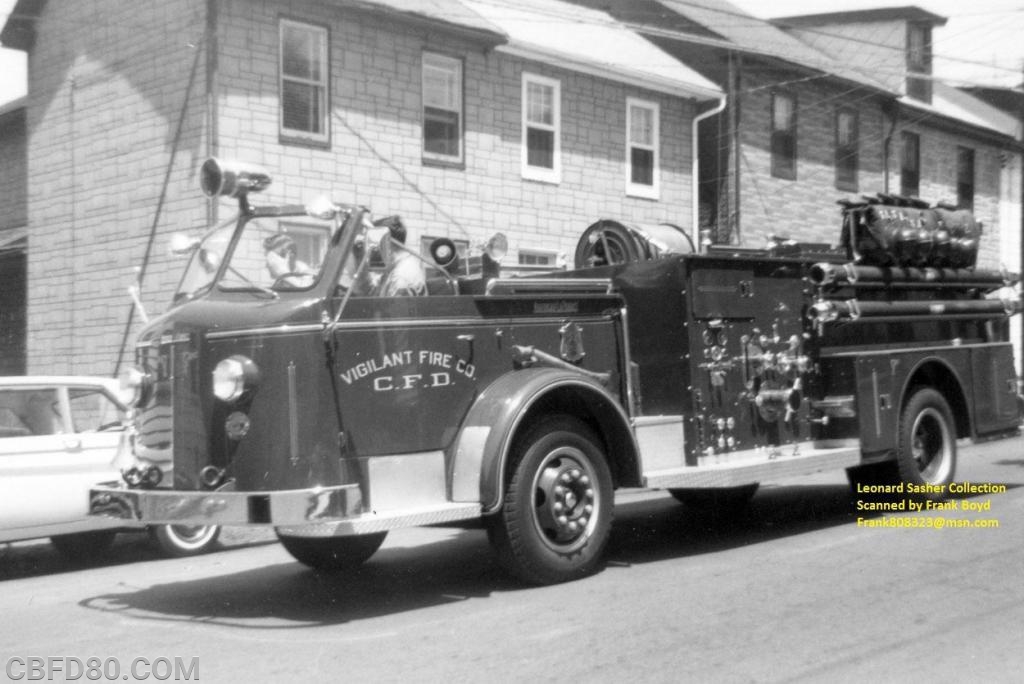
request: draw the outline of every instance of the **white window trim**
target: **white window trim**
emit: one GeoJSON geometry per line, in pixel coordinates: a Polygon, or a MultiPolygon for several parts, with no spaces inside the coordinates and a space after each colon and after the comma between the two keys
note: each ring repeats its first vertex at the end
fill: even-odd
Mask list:
{"type": "Polygon", "coordinates": [[[524,179],[557,184],[561,182],[561,110],[560,81],[548,78],[523,71],[522,77],[521,114],[521,174],[524,179]],[[532,83],[552,88],[553,94],[552,112],[553,118],[553,125],[549,126],[528,122],[528,87],[532,83]],[[532,166],[528,164],[528,141],[527,132],[530,127],[553,131],[553,164],[551,168],[532,166]]]}
{"type": "Polygon", "coordinates": [[[320,143],[330,142],[330,122],[330,70],[328,45],[329,33],[325,27],[282,18],[279,23],[278,63],[278,97],[282,99],[279,105],[279,133],[281,137],[296,140],[303,140],[320,143]],[[287,26],[320,34],[321,38],[321,55],[320,53],[322,82],[302,79],[291,76],[285,77],[284,68],[284,31],[287,26]],[[321,134],[304,130],[287,128],[284,122],[283,111],[284,81],[302,82],[322,88],[323,92],[321,134]]]}
{"type": "Polygon", "coordinates": [[[421,151],[423,159],[460,163],[464,161],[464,150],[465,146],[464,133],[464,84],[463,63],[460,59],[432,52],[424,51],[422,55],[421,76],[421,126],[425,127],[426,121],[426,104],[424,95],[426,91],[426,69],[430,61],[434,67],[453,67],[456,75],[456,86],[458,93],[458,107],[456,111],[458,118],[458,127],[457,134],[459,151],[457,155],[450,155],[426,151],[425,146],[425,137],[421,135],[421,151]]]}
{"type": "Polygon", "coordinates": [[[650,199],[660,199],[660,105],[655,102],[633,98],[627,98],[626,104],[625,153],[624,174],[625,172],[626,195],[650,199]],[[646,109],[652,111],[652,146],[634,144],[630,139],[632,122],[632,111],[634,107],[646,109]],[[632,157],[631,152],[634,147],[650,150],[653,154],[652,185],[632,183],[632,157]]]}

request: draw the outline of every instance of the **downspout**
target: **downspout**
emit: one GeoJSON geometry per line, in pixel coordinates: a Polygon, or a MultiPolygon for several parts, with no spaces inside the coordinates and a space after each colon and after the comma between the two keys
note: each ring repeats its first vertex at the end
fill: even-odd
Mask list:
{"type": "Polygon", "coordinates": [[[700,230],[699,217],[700,164],[699,159],[699,124],[704,120],[723,112],[727,105],[728,99],[727,95],[722,95],[715,107],[694,117],[692,124],[691,154],[692,158],[692,234],[697,238],[698,252],[702,251],[707,247],[705,239],[700,230]]]}
{"type": "MultiPolygon", "coordinates": [[[[206,37],[205,43],[207,51],[206,60],[205,101],[207,130],[206,147],[206,158],[216,157],[218,152],[218,119],[217,82],[219,47],[217,39],[218,9],[218,0],[207,0],[205,33],[206,37]]],[[[211,197],[207,204],[207,225],[215,225],[218,221],[218,197],[211,197]]]]}

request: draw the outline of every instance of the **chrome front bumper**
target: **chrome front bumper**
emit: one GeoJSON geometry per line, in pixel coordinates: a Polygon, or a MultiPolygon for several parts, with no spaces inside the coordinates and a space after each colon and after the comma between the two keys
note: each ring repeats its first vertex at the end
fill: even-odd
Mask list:
{"type": "Polygon", "coordinates": [[[166,489],[129,489],[113,483],[103,483],[90,489],[90,515],[140,522],[145,524],[262,525],[299,525],[337,521],[359,516],[362,511],[362,498],[358,484],[297,490],[260,492],[212,491],[181,491],[166,489]]]}
{"type": "Polygon", "coordinates": [[[404,527],[437,524],[479,518],[482,514],[480,503],[420,503],[411,508],[381,511],[364,509],[361,492],[357,484],[318,488],[267,492],[205,491],[180,491],[164,489],[129,489],[114,483],[104,483],[90,488],[90,515],[131,521],[148,525],[171,524],[245,526],[258,525],[272,526],[289,535],[318,537],[374,533],[404,527]]]}

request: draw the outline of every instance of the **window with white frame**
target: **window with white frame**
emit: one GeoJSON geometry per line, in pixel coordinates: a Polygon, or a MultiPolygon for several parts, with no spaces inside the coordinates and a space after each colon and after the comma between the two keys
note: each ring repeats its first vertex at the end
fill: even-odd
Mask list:
{"type": "Polygon", "coordinates": [[[560,138],[560,81],[524,72],[522,84],[522,100],[523,104],[522,121],[522,176],[528,179],[556,183],[561,181],[560,138]]]}
{"type": "Polygon", "coordinates": [[[655,103],[629,98],[627,102],[627,124],[626,128],[627,148],[626,152],[627,194],[656,199],[658,198],[660,181],[659,162],[659,105],[655,103]]]}
{"type": "Polygon", "coordinates": [[[557,265],[558,256],[556,252],[530,249],[519,249],[517,261],[519,266],[523,266],[534,267],[542,269],[554,269],[557,265]]]}
{"type": "Polygon", "coordinates": [[[328,142],[328,33],[325,28],[288,20],[280,20],[280,134],[285,138],[323,143],[328,142]]]}
{"type": "Polygon", "coordinates": [[[423,142],[423,157],[427,159],[457,162],[462,162],[462,92],[463,88],[462,62],[457,59],[437,54],[424,52],[422,60],[423,142]]]}

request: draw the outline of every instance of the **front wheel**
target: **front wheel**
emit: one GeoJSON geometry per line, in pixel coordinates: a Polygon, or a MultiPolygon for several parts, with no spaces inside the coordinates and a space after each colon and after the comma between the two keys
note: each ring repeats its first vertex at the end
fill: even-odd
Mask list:
{"type": "Polygon", "coordinates": [[[922,493],[940,496],[945,493],[945,486],[953,481],[956,465],[956,446],[954,425],[951,411],[944,397],[934,389],[925,388],[917,391],[909,398],[900,416],[896,461],[901,480],[914,485],[932,485],[936,490],[922,493]]]}
{"type": "Polygon", "coordinates": [[[161,553],[165,556],[175,558],[187,557],[207,552],[216,544],[221,528],[216,525],[160,525],[149,528],[150,535],[161,553]]]}
{"type": "Polygon", "coordinates": [[[553,584],[586,576],[596,569],[609,538],[613,512],[613,491],[611,474],[598,438],[584,423],[570,416],[553,416],[535,425],[518,444],[515,450],[500,512],[488,521],[488,534],[502,564],[514,575],[525,581],[536,584],[553,584]]]}
{"type": "Polygon", "coordinates": [[[328,572],[338,572],[355,569],[369,559],[380,548],[388,532],[351,536],[329,537],[306,537],[287,535],[278,531],[277,536],[284,548],[298,561],[317,571],[328,572]]]}

